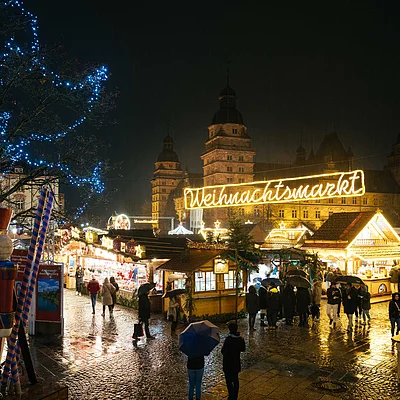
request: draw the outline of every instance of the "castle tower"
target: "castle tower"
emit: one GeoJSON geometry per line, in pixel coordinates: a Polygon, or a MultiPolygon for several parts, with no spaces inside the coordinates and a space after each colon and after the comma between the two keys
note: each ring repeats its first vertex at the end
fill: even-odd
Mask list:
{"type": "Polygon", "coordinates": [[[235,184],[252,182],[254,174],[254,160],[255,152],[251,146],[251,139],[247,134],[247,128],[244,124],[242,115],[236,108],[236,93],[229,85],[229,75],[226,87],[221,91],[219,96],[220,108],[214,115],[211,124],[208,128],[208,139],[205,144],[206,150],[201,156],[203,163],[204,186],[226,184],[235,184]]]}
{"type": "Polygon", "coordinates": [[[176,217],[174,202],[171,194],[177,187],[183,178],[183,172],[177,155],[173,149],[173,140],[168,134],[163,141],[163,148],[155,164],[155,168],[152,181],[152,220],[158,220],[158,228],[164,233],[172,228],[170,220],[158,219],[161,217],[176,217]]]}
{"type": "Polygon", "coordinates": [[[387,157],[388,167],[392,175],[398,184],[400,185],[400,134],[399,134],[396,142],[393,146],[393,149],[389,156],[387,157]]]}

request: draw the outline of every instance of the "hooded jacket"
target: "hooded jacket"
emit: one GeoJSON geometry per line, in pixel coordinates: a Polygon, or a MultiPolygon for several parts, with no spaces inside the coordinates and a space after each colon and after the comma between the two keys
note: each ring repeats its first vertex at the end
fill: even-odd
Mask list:
{"type": "Polygon", "coordinates": [[[296,298],[296,309],[298,314],[303,314],[307,313],[308,309],[308,305],[309,306],[311,302],[311,298],[310,293],[308,289],[303,287],[297,287],[296,298]]]}
{"type": "Polygon", "coordinates": [[[389,303],[389,318],[400,318],[400,300],[395,301],[395,295],[397,294],[398,296],[398,293],[395,293],[393,294],[392,295],[392,299],[389,303]]]}
{"type": "Polygon", "coordinates": [[[245,342],[239,333],[230,333],[225,340],[221,351],[223,355],[223,370],[225,374],[238,374],[241,370],[240,353],[245,351],[245,342]]]}
{"type": "Polygon", "coordinates": [[[277,288],[271,288],[268,293],[268,310],[272,311],[276,311],[280,310],[281,307],[280,302],[280,294],[277,288]]]}
{"type": "Polygon", "coordinates": [[[260,308],[259,305],[259,301],[258,296],[254,287],[255,286],[250,286],[249,289],[249,293],[246,294],[246,308],[249,314],[257,314],[260,308]]]}
{"type": "Polygon", "coordinates": [[[261,286],[258,292],[259,298],[259,303],[260,309],[265,309],[267,308],[268,300],[268,293],[267,289],[263,286],[261,286]]]}

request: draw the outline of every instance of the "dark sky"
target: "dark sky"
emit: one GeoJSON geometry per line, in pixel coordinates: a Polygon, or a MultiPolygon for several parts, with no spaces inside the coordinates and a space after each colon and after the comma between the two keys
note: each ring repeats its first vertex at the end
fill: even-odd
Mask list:
{"type": "Polygon", "coordinates": [[[400,129],[400,54],[399,1],[278,2],[262,1],[167,2],[149,1],[145,2],[37,0],[24,3],[39,17],[42,42],[51,43],[62,38],[68,53],[84,60],[105,63],[111,71],[110,88],[118,87],[121,92],[116,111],[117,124],[97,133],[101,139],[111,144],[109,157],[112,162],[122,162],[122,178],[106,181],[107,187],[118,189],[112,203],[99,211],[108,216],[114,211],[125,212],[127,201],[137,206],[151,196],[150,185],[154,164],[169,126],[180,161],[192,171],[201,172],[200,155],[203,151],[209,123],[218,106],[217,96],[225,84],[226,64],[230,62],[230,81],[238,96],[238,109],[242,112],[256,151],[256,161],[292,162],[302,137],[304,147],[309,151],[312,145],[317,149],[327,129],[332,132],[334,125],[345,147],[351,144],[355,155],[365,167],[382,168],[400,129]]]}

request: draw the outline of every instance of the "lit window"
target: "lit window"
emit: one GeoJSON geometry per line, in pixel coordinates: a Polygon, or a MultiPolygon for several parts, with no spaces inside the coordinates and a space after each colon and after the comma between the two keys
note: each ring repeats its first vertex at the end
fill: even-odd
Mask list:
{"type": "Polygon", "coordinates": [[[297,210],[293,209],[291,213],[292,214],[292,218],[297,218],[297,210]]]}
{"type": "Polygon", "coordinates": [[[280,218],[284,218],[284,209],[280,209],[278,212],[279,219],[280,218]]]}
{"type": "Polygon", "coordinates": [[[328,201],[328,203],[333,203],[334,201],[334,199],[333,198],[329,198],[328,201]]]}
{"type": "Polygon", "coordinates": [[[216,289],[216,278],[214,272],[198,272],[196,273],[195,274],[195,290],[196,292],[207,291],[211,291],[216,289]]]}
{"type": "Polygon", "coordinates": [[[315,210],[315,218],[318,219],[321,217],[321,213],[318,209],[316,212],[315,210]]]}
{"type": "Polygon", "coordinates": [[[309,215],[309,214],[308,210],[303,210],[303,219],[308,219],[309,215]]]}
{"type": "MultiPolygon", "coordinates": [[[[224,274],[225,289],[233,289],[237,286],[236,285],[235,271],[230,271],[226,274],[224,274]]],[[[239,288],[243,287],[242,271],[240,271],[239,278],[239,288]]]]}

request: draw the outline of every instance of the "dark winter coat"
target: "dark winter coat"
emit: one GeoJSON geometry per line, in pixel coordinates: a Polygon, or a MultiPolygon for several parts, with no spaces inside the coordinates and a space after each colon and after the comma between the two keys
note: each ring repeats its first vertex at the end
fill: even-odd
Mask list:
{"type": "Polygon", "coordinates": [[[150,318],[150,301],[148,297],[147,293],[140,296],[138,301],[139,305],[138,315],[140,320],[146,320],[150,318]]]}
{"type": "Polygon", "coordinates": [[[395,267],[392,267],[389,273],[391,279],[391,283],[399,283],[399,269],[396,265],[395,267]]]}
{"type": "Polygon", "coordinates": [[[280,298],[280,294],[277,288],[273,288],[269,290],[268,294],[267,303],[267,307],[269,311],[278,311],[281,309],[280,298]]]}
{"type": "Polygon", "coordinates": [[[335,287],[331,286],[327,291],[328,304],[334,305],[335,304],[340,304],[341,300],[341,293],[340,289],[335,287]]]}
{"type": "Polygon", "coordinates": [[[258,292],[259,298],[259,305],[261,310],[267,308],[267,299],[268,293],[267,289],[263,286],[261,286],[258,292]]]}
{"type": "Polygon", "coordinates": [[[354,314],[356,310],[358,301],[358,291],[353,287],[349,288],[351,289],[345,289],[342,295],[342,300],[344,308],[344,313],[347,314],[354,314]]]}
{"type": "Polygon", "coordinates": [[[282,298],[284,313],[285,318],[293,318],[295,308],[296,300],[296,296],[293,289],[293,286],[289,285],[286,285],[284,289],[282,294],[282,298]]]}
{"type": "Polygon", "coordinates": [[[389,318],[400,318],[400,300],[397,300],[397,301],[393,298],[395,297],[393,293],[392,298],[392,299],[389,303],[389,318]]]}
{"type": "Polygon", "coordinates": [[[361,306],[363,310],[369,310],[371,309],[371,305],[370,298],[371,300],[371,295],[367,290],[366,292],[365,290],[361,292],[361,306]]]}
{"type": "Polygon", "coordinates": [[[311,303],[311,299],[309,291],[307,288],[299,287],[297,288],[296,299],[296,309],[298,314],[303,314],[308,312],[308,307],[311,303]]]}
{"type": "Polygon", "coordinates": [[[238,334],[230,333],[227,338],[226,338],[221,351],[223,355],[223,369],[224,373],[233,374],[238,374],[241,370],[240,353],[245,351],[245,342],[243,338],[238,334]]]}
{"type": "Polygon", "coordinates": [[[259,302],[258,295],[255,293],[251,293],[251,292],[246,294],[246,308],[249,314],[257,314],[260,308],[259,306],[259,302]]]}

